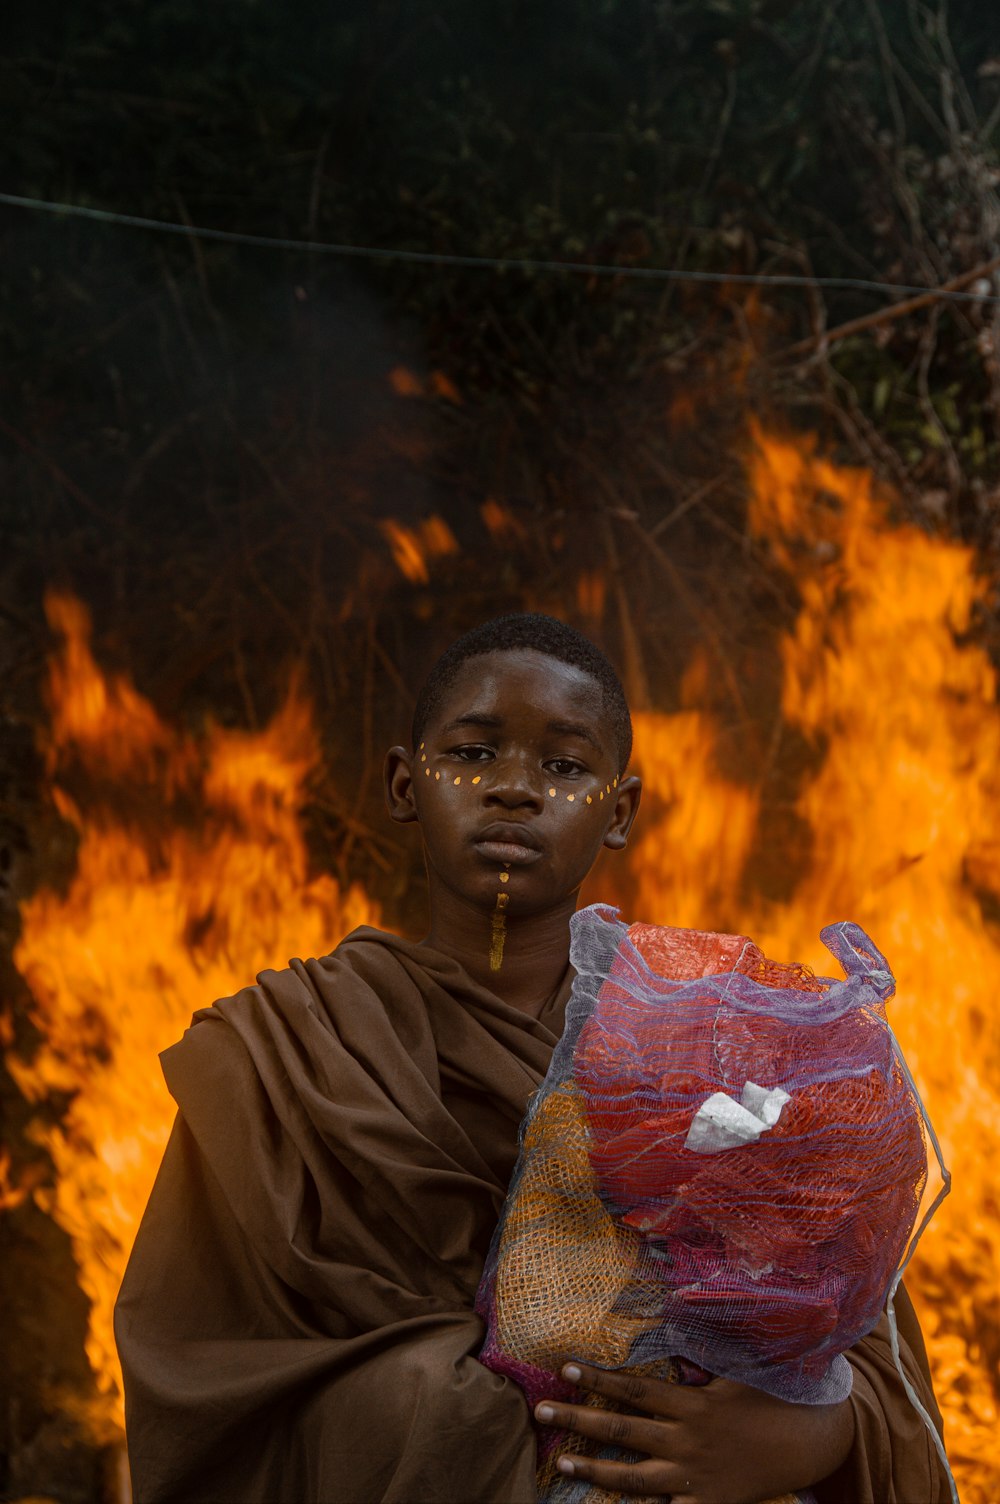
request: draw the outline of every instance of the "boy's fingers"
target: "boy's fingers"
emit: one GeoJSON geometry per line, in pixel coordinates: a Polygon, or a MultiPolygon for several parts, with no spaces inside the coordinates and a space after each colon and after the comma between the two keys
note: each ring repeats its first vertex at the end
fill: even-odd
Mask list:
{"type": "Polygon", "coordinates": [[[668,1442],[669,1430],[661,1421],[585,1406],[566,1405],[543,1400],[535,1409],[535,1417],[542,1423],[592,1439],[626,1449],[662,1455],[665,1446],[668,1442]]]}
{"type": "Polygon", "coordinates": [[[668,1496],[674,1504],[694,1503],[687,1485],[687,1480],[676,1466],[656,1459],[644,1459],[637,1462],[619,1463],[579,1457],[564,1457],[559,1458],[557,1466],[561,1474],[592,1484],[614,1495],[661,1500],[668,1496]]]}
{"type": "Polygon", "coordinates": [[[679,1419],[689,1411],[690,1399],[683,1386],[656,1379],[649,1379],[633,1373],[617,1373],[575,1362],[563,1367],[562,1377],[586,1392],[608,1397],[632,1409],[667,1419],[679,1419]]]}

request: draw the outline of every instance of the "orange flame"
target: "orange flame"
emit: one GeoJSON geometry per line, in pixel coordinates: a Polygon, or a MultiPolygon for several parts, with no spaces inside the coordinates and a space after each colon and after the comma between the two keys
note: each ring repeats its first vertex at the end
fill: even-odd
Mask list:
{"type": "Polygon", "coordinates": [[[462,398],[458,389],[448,375],[439,369],[435,369],[430,374],[430,388],[433,394],[457,406],[462,405],[462,398]]]}
{"type": "Polygon", "coordinates": [[[46,599],[46,614],[50,627],[61,635],[64,644],[62,654],[49,665],[49,685],[52,714],[48,745],[48,770],[53,774],[61,757],[72,751],[82,760],[99,764],[104,776],[125,776],[149,766],[151,754],[167,749],[172,736],[151,707],[122,676],[95,673],[89,649],[89,618],[85,607],[75,598],[52,593],[46,599]]]}
{"type": "Polygon", "coordinates": [[[633,912],[683,927],[739,927],[731,916],[734,879],[742,870],[753,843],[758,812],[757,795],[727,782],[713,767],[714,727],[706,713],[694,709],[668,716],[648,711],[633,716],[636,766],[644,773],[643,829],[631,855],[628,876],[638,887],[633,912]]]}
{"type": "Polygon", "coordinates": [[[891,526],[866,474],[835,467],[788,444],[758,435],[751,522],[797,570],[803,607],[784,645],[784,713],[808,735],[830,737],[829,753],[798,804],[817,837],[816,859],[787,915],[774,916],[773,935],[764,939],[813,961],[820,917],[855,917],[887,952],[899,980],[891,1015],[954,1174],[954,1190],[919,1246],[912,1282],[942,1398],[949,1449],[965,1504],[995,1499],[1000,1488],[996,1351],[1000,1342],[1000,1221],[993,1168],[1000,1153],[1000,1039],[996,1025],[996,980],[1000,975],[1000,940],[967,876],[970,857],[977,864],[979,888],[1000,895],[1000,723],[995,672],[981,647],[959,644],[980,594],[969,549],[904,526],[891,526]],[[822,544],[818,563],[802,564],[802,533],[822,544]]]}
{"type": "Polygon", "coordinates": [[[798,811],[813,832],[814,859],[788,906],[779,909],[753,896],[753,852],[768,837],[756,791],[729,782],[716,770],[717,726],[702,711],[636,717],[637,760],[651,786],[645,826],[629,868],[638,889],[633,912],[683,925],[725,927],[752,934],[768,953],[832,969],[817,933],[828,922],[848,918],[860,922],[887,954],[899,980],[890,1015],[953,1170],[954,1188],[922,1240],[906,1279],[920,1310],[957,1481],[965,1504],[991,1504],[1000,1494],[997,1354],[1000,1349],[1000,1218],[994,1168],[1000,1156],[1000,1033],[997,1026],[1000,932],[983,914],[982,894],[1000,895],[1000,723],[994,671],[983,649],[960,641],[980,594],[969,549],[892,522],[867,473],[836,467],[803,445],[756,433],[750,526],[796,577],[802,608],[782,643],[784,717],[827,753],[799,796],[798,811]]]}
{"type": "Polygon", "coordinates": [[[121,1382],[111,1331],[112,1308],[132,1240],[169,1132],[174,1108],[154,1066],[155,1055],[181,1035],[194,1009],[234,990],[265,966],[284,965],[290,955],[326,954],[356,924],[380,922],[378,913],[357,885],[343,891],[330,875],[311,876],[298,813],[319,752],[308,703],[294,683],[275,720],[260,734],[214,728],[198,740],[167,729],[144,699],[123,679],[103,676],[91,656],[87,615],[78,602],[54,595],[47,603],[50,620],[65,636],[50,673],[52,729],[48,754],[55,777],[66,763],[99,775],[145,779],[161,797],[86,808],[56,783],[60,806],[81,834],[76,874],[66,894],[43,890],[24,904],[15,962],[30,986],[42,1044],[30,1062],[11,1057],[8,1065],[23,1094],[34,1103],[63,1091],[73,1096],[61,1126],[34,1130],[55,1164],[55,1184],[34,1197],[70,1235],[91,1312],[87,1350],[100,1397],[86,1415],[97,1437],[111,1440],[122,1428],[121,1382]],[[163,806],[182,783],[187,804],[197,800],[197,818],[163,806]]]}
{"type": "Polygon", "coordinates": [[[431,560],[459,552],[459,545],[447,523],[440,516],[434,515],[422,521],[414,530],[392,519],[385,519],[379,523],[379,528],[390,547],[395,563],[405,578],[416,584],[426,584],[429,580],[429,566],[431,560]]]}
{"type": "Polygon", "coordinates": [[[391,369],[388,375],[389,384],[397,395],[405,397],[416,398],[436,396],[457,406],[462,405],[462,398],[458,389],[448,375],[440,369],[435,369],[430,372],[427,381],[407,367],[398,365],[391,369]]]}
{"type": "Polygon", "coordinates": [[[494,540],[502,542],[525,537],[523,525],[507,506],[492,497],[487,497],[480,505],[480,514],[484,524],[494,540]]]}
{"type": "Polygon", "coordinates": [[[580,610],[584,615],[594,621],[600,621],[604,613],[607,590],[607,582],[604,573],[598,570],[582,572],[577,581],[577,603],[580,610]]]}
{"type": "Polygon", "coordinates": [[[424,386],[420,377],[408,368],[398,364],[390,370],[388,377],[390,385],[397,395],[407,397],[419,397],[424,395],[424,386]]]}
{"type": "Polygon", "coordinates": [[[12,1211],[28,1200],[44,1178],[44,1170],[39,1166],[32,1166],[15,1179],[12,1173],[12,1165],[10,1153],[6,1148],[0,1146],[0,1213],[12,1211]]]}

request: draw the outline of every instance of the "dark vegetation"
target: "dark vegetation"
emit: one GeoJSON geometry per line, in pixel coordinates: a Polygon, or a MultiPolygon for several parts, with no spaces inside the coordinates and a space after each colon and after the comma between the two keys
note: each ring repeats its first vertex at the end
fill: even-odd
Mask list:
{"type": "MultiPolygon", "coordinates": [[[[795,608],[795,589],[746,537],[743,464],[748,416],[815,431],[839,458],[867,465],[895,488],[904,515],[972,543],[990,579],[999,576],[1000,307],[934,302],[899,316],[901,298],[821,285],[829,277],[936,286],[987,265],[966,290],[998,294],[1000,43],[990,5],[868,0],[488,0],[346,1],[168,0],[42,0],[7,17],[0,75],[2,190],[255,234],[410,250],[613,265],[621,276],[434,267],[228,245],[0,208],[0,716],[0,878],[9,953],[17,896],[72,862],[42,791],[34,743],[48,640],[40,603],[46,585],[71,587],[93,610],[100,659],[130,674],[167,719],[262,725],[280,700],[290,663],[305,662],[329,754],[310,815],[317,863],[365,881],[402,924],[416,925],[411,876],[379,814],[377,754],[403,731],[413,680],[457,629],[522,602],[567,613],[620,656],[635,700],[670,708],[691,647],[709,635],[724,658],[758,664],[751,696],[734,669],[719,694],[750,774],[775,708],[774,633],[795,608]],[[414,584],[398,572],[378,523],[392,517],[411,527],[434,513],[445,519],[461,545],[414,584]],[[627,270],[657,266],[815,278],[805,289],[630,280],[627,270]],[[508,535],[497,544],[482,518],[487,497],[509,510],[508,535]]],[[[68,1452],[40,1392],[80,1359],[53,1354],[22,1309],[11,1338],[38,1356],[4,1364],[21,1389],[7,1407],[8,1483],[85,1500],[100,1490],[98,1465],[68,1452]]],[[[27,1205],[0,1235],[19,1279],[55,1230],[27,1205]]],[[[786,803],[802,748],[768,749],[786,803]]],[[[62,1334],[80,1329],[79,1296],[68,1295],[62,1334]]],[[[8,1087],[9,1137],[18,1138],[21,1111],[8,1087]]],[[[985,612],[979,629],[996,648],[996,617],[985,612]]],[[[6,962],[7,997],[17,1005],[17,976],[6,962]]]]}

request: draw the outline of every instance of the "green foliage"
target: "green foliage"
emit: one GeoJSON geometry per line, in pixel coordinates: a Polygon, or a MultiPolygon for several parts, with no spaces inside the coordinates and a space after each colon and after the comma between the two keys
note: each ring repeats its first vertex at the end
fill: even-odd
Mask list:
{"type": "MultiPolygon", "coordinates": [[[[281,656],[253,604],[266,589],[289,651],[313,651],[332,619],[361,634],[393,594],[389,578],[355,589],[382,544],[378,521],[440,511],[467,546],[483,494],[497,491],[543,540],[561,536],[568,507],[655,524],[693,489],[715,485],[718,527],[697,508],[672,535],[683,568],[709,525],[714,552],[742,530],[736,451],[747,406],[795,415],[896,481],[915,514],[941,519],[992,549],[1000,331],[990,306],[918,312],[822,348],[821,332],[879,307],[872,295],[837,289],[744,289],[508,269],[426,267],[216,244],[9,210],[1,217],[0,332],[8,352],[3,403],[12,472],[1,515],[40,575],[75,577],[114,616],[126,655],[168,628],[169,651],[146,649],[147,672],[163,694],[248,714],[245,690],[234,700],[217,647],[194,680],[181,667],[193,624],[256,661],[281,656]],[[398,364],[447,373],[463,404],[395,398],[387,375],[398,364]],[[670,427],[665,416],[694,395],[696,418],[670,427]],[[802,340],[812,346],[796,364],[773,357],[802,340]],[[123,624],[134,611],[158,626],[133,634],[123,624]],[[324,591],[303,625],[300,601],[324,591]]],[[[46,0],[11,21],[0,81],[5,186],[21,193],[255,233],[449,254],[752,273],[939,283],[995,253],[998,84],[983,7],[961,0],[945,29],[936,11],[869,0],[549,0],[288,2],[91,0],[66,8],[46,0]]],[[[554,562],[548,540],[506,581],[507,599],[540,591],[554,562]]],[[[663,631],[697,634],[692,621],[668,620],[663,631]]],[[[340,694],[353,680],[338,669],[327,676],[340,694]]]]}

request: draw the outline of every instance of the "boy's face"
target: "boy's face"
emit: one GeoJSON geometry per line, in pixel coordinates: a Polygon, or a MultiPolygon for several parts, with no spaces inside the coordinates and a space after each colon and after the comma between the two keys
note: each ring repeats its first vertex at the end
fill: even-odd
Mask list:
{"type": "Polygon", "coordinates": [[[395,748],[387,761],[389,804],[394,818],[420,820],[430,883],[489,912],[504,891],[510,915],[538,913],[561,905],[578,890],[603,845],[623,847],[638,803],[639,779],[619,779],[615,732],[598,683],[588,674],[531,649],[478,655],[463,665],[426,728],[422,744],[412,755],[395,748]]]}

